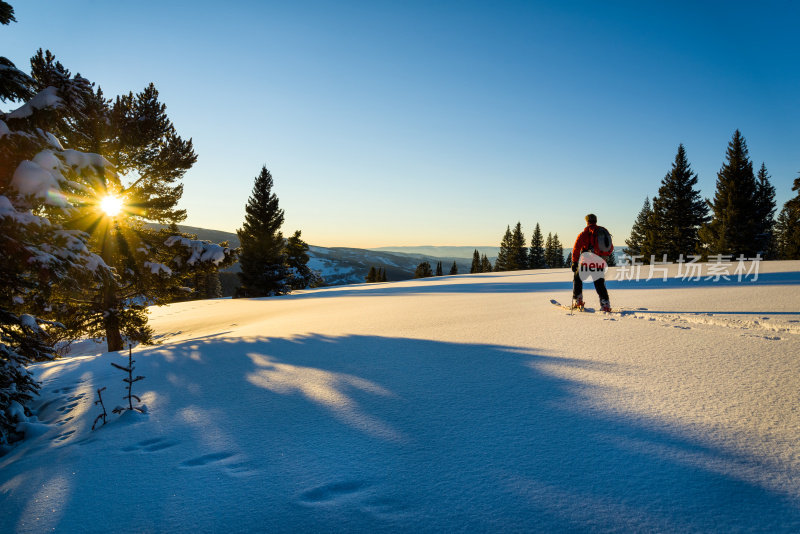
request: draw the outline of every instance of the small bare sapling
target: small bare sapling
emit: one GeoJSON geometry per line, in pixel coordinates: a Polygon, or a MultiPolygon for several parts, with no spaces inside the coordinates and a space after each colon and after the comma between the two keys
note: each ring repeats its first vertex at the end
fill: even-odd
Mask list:
{"type": "Polygon", "coordinates": [[[97,424],[100,419],[102,419],[102,426],[106,424],[107,420],[107,414],[102,398],[102,394],[101,396],[102,391],[106,390],[106,386],[97,390],[98,398],[99,400],[95,401],[94,405],[100,404],[103,410],[102,414],[98,415],[93,424],[92,430],[95,430],[97,424]]]}
{"type": "Polygon", "coordinates": [[[119,369],[128,373],[127,377],[122,380],[127,383],[127,392],[129,393],[122,398],[129,400],[129,405],[127,408],[120,406],[114,408],[113,413],[121,413],[125,411],[137,411],[141,413],[146,413],[146,407],[133,406],[132,402],[134,398],[139,403],[141,403],[141,399],[132,393],[132,384],[146,377],[140,376],[133,377],[134,366],[135,360],[132,359],[132,349],[129,345],[129,363],[127,367],[122,366],[112,362],[111,365],[119,369]]]}

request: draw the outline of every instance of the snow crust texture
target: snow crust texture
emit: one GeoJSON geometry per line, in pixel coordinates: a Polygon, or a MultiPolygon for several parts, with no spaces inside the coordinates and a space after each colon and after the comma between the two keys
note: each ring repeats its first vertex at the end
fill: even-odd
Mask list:
{"type": "MultiPolygon", "coordinates": [[[[568,313],[551,305],[548,300],[570,301],[570,270],[480,274],[310,290],[282,297],[186,302],[152,310],[151,319],[161,345],[135,348],[136,372],[148,378],[135,384],[149,413],[127,413],[94,432],[89,429],[100,408],[92,405],[101,386],[107,407],[122,402],[124,377],[108,363],[127,363],[127,355],[105,352],[91,340],[77,345],[65,359],[34,366],[44,390],[34,406],[36,416],[20,423],[31,436],[0,458],[0,532],[565,532],[800,532],[800,308],[800,262],[763,263],[758,281],[609,281],[612,304],[624,313],[568,313]]],[[[590,307],[597,304],[589,283],[583,293],[590,307]]]]}

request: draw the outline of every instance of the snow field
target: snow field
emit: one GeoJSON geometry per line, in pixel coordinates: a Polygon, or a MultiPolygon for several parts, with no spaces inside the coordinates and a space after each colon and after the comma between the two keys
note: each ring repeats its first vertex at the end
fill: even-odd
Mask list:
{"type": "MultiPolygon", "coordinates": [[[[93,432],[95,389],[103,386],[108,413],[124,396],[123,374],[108,364],[128,360],[90,342],[75,347],[74,355],[35,367],[44,384],[29,438],[0,459],[0,532],[102,532],[495,531],[797,531],[800,527],[800,421],[796,400],[800,385],[800,262],[762,262],[758,282],[680,281],[608,282],[613,306],[627,309],[623,314],[568,313],[549,304],[551,298],[569,302],[572,276],[568,270],[481,274],[312,290],[277,298],[188,302],[152,309],[151,320],[161,345],[135,348],[136,372],[147,378],[134,386],[150,413],[109,416],[109,424],[93,432]]],[[[583,291],[589,307],[598,307],[591,283],[583,291]]]]}

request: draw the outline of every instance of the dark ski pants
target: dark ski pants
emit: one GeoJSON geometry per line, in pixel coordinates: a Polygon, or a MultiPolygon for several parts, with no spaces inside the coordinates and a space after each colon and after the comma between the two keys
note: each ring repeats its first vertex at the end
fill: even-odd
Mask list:
{"type": "MultiPolygon", "coordinates": [[[[594,285],[598,295],[601,300],[609,300],[608,292],[605,285],[605,280],[601,278],[595,281],[594,285]]],[[[582,295],[583,283],[580,277],[578,272],[575,272],[573,282],[573,298],[582,295]]]]}

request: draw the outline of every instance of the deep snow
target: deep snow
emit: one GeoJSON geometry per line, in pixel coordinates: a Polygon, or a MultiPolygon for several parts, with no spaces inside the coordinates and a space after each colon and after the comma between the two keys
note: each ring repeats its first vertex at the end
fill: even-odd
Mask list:
{"type": "MultiPolygon", "coordinates": [[[[800,531],[800,262],[761,263],[758,281],[609,281],[612,305],[630,309],[624,314],[569,314],[549,304],[550,297],[569,302],[571,272],[564,270],[482,274],[312,290],[279,298],[189,302],[154,309],[150,317],[161,345],[135,348],[136,373],[147,377],[133,386],[149,409],[149,414],[110,415],[124,394],[123,374],[108,362],[127,363],[127,356],[105,353],[93,341],[77,345],[72,356],[34,367],[45,386],[35,405],[38,420],[27,424],[31,436],[0,459],[0,532],[43,532],[554,531],[800,531]],[[103,386],[110,423],[94,432],[96,389],[103,386]]],[[[584,289],[589,306],[597,306],[597,298],[590,284],[584,289]]]]}

